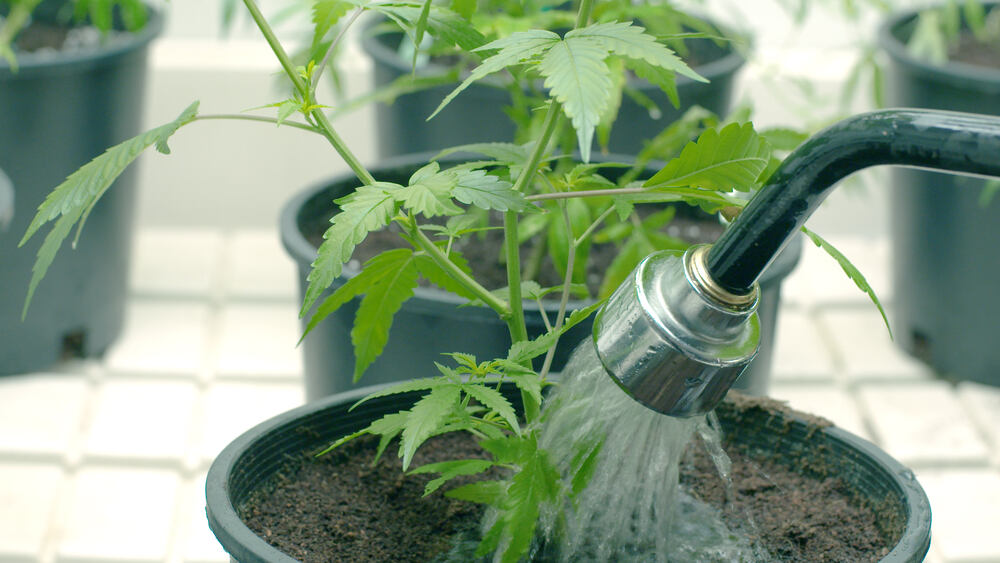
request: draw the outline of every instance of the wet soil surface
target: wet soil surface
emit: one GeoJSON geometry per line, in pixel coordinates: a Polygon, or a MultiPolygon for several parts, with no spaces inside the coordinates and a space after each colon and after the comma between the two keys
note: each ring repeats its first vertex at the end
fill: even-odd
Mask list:
{"type": "MultiPolygon", "coordinates": [[[[371,467],[373,441],[354,443],[317,461],[304,458],[284,474],[293,476],[281,480],[269,494],[257,494],[243,512],[246,523],[270,543],[301,561],[426,562],[448,550],[453,538],[477,528],[482,508],[446,498],[438,493],[421,499],[425,484],[431,476],[401,476],[398,459],[391,447],[375,467],[371,467]]],[[[726,504],[724,487],[702,445],[695,443],[690,447],[682,467],[682,486],[696,497],[722,509],[730,526],[743,528],[748,514],[758,525],[755,537],[775,561],[878,561],[895,541],[880,534],[874,513],[858,507],[839,478],[811,479],[789,470],[785,461],[758,456],[730,444],[726,448],[733,460],[734,502],[726,504]]],[[[424,446],[415,465],[463,456],[481,456],[472,440],[465,435],[442,436],[424,446]]]]}

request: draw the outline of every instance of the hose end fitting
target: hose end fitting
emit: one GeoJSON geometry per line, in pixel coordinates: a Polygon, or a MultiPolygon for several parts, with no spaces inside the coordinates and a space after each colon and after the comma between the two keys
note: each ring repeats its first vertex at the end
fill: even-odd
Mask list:
{"type": "Polygon", "coordinates": [[[598,357],[611,378],[634,399],[652,410],[675,417],[688,417],[707,413],[715,407],[756,355],[760,338],[759,320],[755,312],[759,297],[757,284],[745,296],[730,293],[714,282],[708,272],[705,260],[709,246],[691,247],[682,257],[668,251],[655,253],[643,260],[624,283],[614,292],[595,319],[593,336],[598,357]]]}

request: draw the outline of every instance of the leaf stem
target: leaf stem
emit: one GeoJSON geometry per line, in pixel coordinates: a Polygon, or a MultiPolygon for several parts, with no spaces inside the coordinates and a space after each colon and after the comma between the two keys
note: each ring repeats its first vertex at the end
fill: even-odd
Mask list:
{"type": "Polygon", "coordinates": [[[488,306],[504,319],[509,318],[511,314],[510,305],[499,298],[454,264],[440,248],[432,241],[414,224],[409,230],[412,238],[423,251],[450,275],[473,293],[488,306]]]}
{"type": "Polygon", "coordinates": [[[276,118],[261,116],[234,114],[208,114],[196,116],[192,121],[213,120],[237,120],[261,122],[284,126],[288,126],[318,134],[323,135],[323,132],[313,125],[286,120],[281,122],[276,118]]]}
{"type": "Polygon", "coordinates": [[[317,66],[310,87],[310,98],[314,98],[316,89],[320,78],[328,65],[334,51],[350,27],[358,18],[365,11],[363,7],[357,7],[347,21],[342,26],[336,37],[332,40],[330,46],[326,51],[322,60],[317,66]]]}
{"type": "MultiPolygon", "coordinates": [[[[553,328],[557,335],[552,345],[547,351],[544,359],[542,368],[539,372],[540,379],[544,380],[549,372],[559,340],[558,332],[562,327],[565,317],[573,275],[576,250],[578,245],[577,240],[571,236],[569,237],[567,264],[563,288],[561,294],[559,307],[555,324],[553,328]]],[[[572,225],[566,205],[561,202],[560,207],[566,227],[568,233],[572,234],[572,225]]]]}
{"type": "MultiPolygon", "coordinates": [[[[308,85],[298,73],[291,59],[280,43],[276,35],[254,0],[243,0],[253,19],[277,58],[284,71],[298,92],[305,100],[307,104],[312,105],[310,98],[311,92],[308,85]]],[[[375,183],[375,179],[354,154],[338,134],[321,108],[317,107],[309,111],[309,116],[316,121],[317,126],[333,147],[362,183],[367,185],[375,183]]]]}

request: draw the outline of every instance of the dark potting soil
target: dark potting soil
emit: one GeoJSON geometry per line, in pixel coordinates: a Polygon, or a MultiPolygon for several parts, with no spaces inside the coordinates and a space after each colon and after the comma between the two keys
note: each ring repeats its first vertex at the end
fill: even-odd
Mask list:
{"type": "MultiPolygon", "coordinates": [[[[318,460],[305,457],[284,473],[270,491],[254,495],[242,512],[245,523],[263,538],[286,553],[304,562],[350,561],[355,562],[426,562],[447,551],[456,537],[477,528],[483,510],[478,506],[446,498],[438,492],[422,499],[423,486],[433,477],[423,475],[403,476],[392,446],[372,468],[374,440],[356,442],[318,460]]],[[[862,562],[879,560],[896,540],[884,537],[875,523],[876,515],[854,503],[842,481],[836,478],[810,479],[791,470],[781,460],[749,454],[743,449],[726,443],[726,449],[733,461],[734,501],[726,505],[724,487],[702,445],[695,443],[690,447],[682,467],[681,485],[697,498],[722,509],[730,527],[742,529],[748,513],[756,523],[758,532],[754,537],[776,561],[862,562]]],[[[478,449],[466,434],[439,437],[422,447],[413,466],[460,456],[479,457],[478,449]]]]}

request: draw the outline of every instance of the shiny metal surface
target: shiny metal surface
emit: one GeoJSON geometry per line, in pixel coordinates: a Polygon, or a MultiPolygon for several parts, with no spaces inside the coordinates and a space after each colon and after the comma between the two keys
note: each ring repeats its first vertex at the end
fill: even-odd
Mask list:
{"type": "Polygon", "coordinates": [[[681,257],[669,252],[655,253],[643,260],[625,283],[617,289],[599,313],[594,325],[594,340],[598,356],[605,369],[623,390],[643,405],[667,415],[685,417],[706,413],[718,403],[756,354],[760,338],[759,322],[755,313],[758,294],[756,285],[748,296],[738,296],[735,303],[723,301],[712,288],[704,285],[696,272],[702,270],[706,247],[694,247],[681,257]]]}

